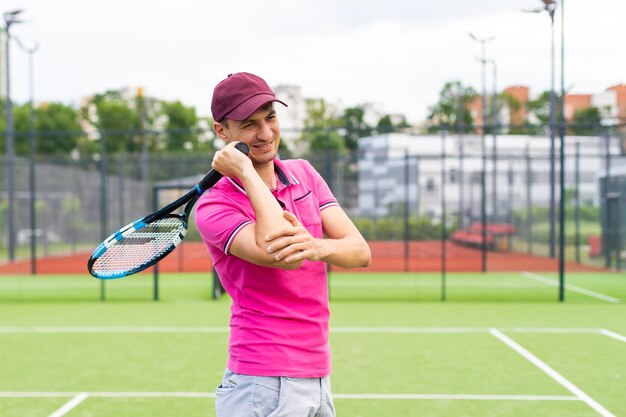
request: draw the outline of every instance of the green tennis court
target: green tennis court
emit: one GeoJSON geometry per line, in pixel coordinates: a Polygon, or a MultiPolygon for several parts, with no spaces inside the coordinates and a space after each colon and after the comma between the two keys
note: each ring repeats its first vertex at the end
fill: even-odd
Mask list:
{"type": "MultiPolygon", "coordinates": [[[[569,274],[565,303],[557,303],[556,275],[502,274],[450,274],[445,277],[447,302],[440,302],[442,277],[437,274],[331,274],[332,313],[333,388],[338,416],[626,416],[626,309],[626,274],[569,274]]],[[[100,281],[84,276],[5,276],[0,279],[0,413],[3,417],[214,416],[214,390],[225,365],[228,333],[229,299],[210,301],[211,281],[205,274],[162,275],[160,282],[160,302],[151,301],[153,287],[149,274],[106,283],[107,302],[100,302],[100,281]]]]}

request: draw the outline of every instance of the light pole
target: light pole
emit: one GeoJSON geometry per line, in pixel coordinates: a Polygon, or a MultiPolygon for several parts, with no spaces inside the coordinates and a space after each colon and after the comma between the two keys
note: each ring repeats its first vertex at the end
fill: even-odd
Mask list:
{"type": "Polygon", "coordinates": [[[15,230],[15,225],[13,220],[14,214],[14,196],[15,192],[14,187],[14,130],[12,104],[10,88],[11,84],[10,79],[10,39],[11,41],[10,29],[12,25],[21,22],[17,17],[23,10],[15,10],[13,11],[4,13],[6,40],[5,50],[6,54],[6,141],[7,188],[8,198],[7,216],[8,224],[8,255],[9,261],[13,261],[15,257],[15,248],[16,244],[15,239],[16,235],[15,230]]]}
{"type": "Polygon", "coordinates": [[[550,130],[550,143],[549,166],[550,170],[549,181],[550,196],[549,211],[549,257],[555,258],[555,224],[556,220],[555,211],[555,132],[557,128],[556,124],[556,104],[555,81],[555,47],[554,24],[554,17],[557,6],[556,0],[542,0],[543,7],[532,10],[524,10],[527,12],[536,13],[547,12],[550,18],[551,26],[551,71],[550,104],[549,115],[550,113],[550,120],[549,124],[550,130]]]}
{"type": "Polygon", "coordinates": [[[497,129],[499,120],[498,116],[497,95],[497,67],[495,59],[487,60],[492,65],[493,73],[492,77],[493,84],[491,113],[492,131],[492,139],[493,137],[492,150],[493,176],[492,181],[492,208],[493,214],[492,214],[494,221],[497,221],[498,212],[497,193],[497,159],[498,161],[497,152],[497,129]]]}
{"type": "Polygon", "coordinates": [[[28,53],[29,59],[29,113],[28,117],[29,125],[29,172],[30,216],[30,227],[31,265],[31,274],[36,274],[36,218],[35,203],[36,197],[35,158],[36,151],[35,134],[35,123],[33,107],[34,107],[34,55],[38,48],[37,42],[32,48],[26,48],[18,37],[13,37],[20,48],[24,51],[28,53]]]}
{"type": "Polygon", "coordinates": [[[565,88],[564,72],[565,60],[564,37],[564,0],[561,0],[561,72],[560,76],[561,80],[560,115],[559,133],[560,143],[560,195],[559,216],[560,220],[559,239],[560,246],[559,261],[559,300],[564,302],[565,294],[564,290],[565,288],[565,172],[565,144],[564,140],[565,130],[565,116],[564,112],[565,88]]]}
{"type": "Polygon", "coordinates": [[[482,153],[481,184],[481,213],[482,235],[482,272],[486,272],[487,268],[487,230],[486,199],[486,145],[485,141],[486,109],[486,81],[485,68],[486,64],[485,51],[485,44],[495,38],[493,37],[481,39],[477,37],[473,34],[469,33],[470,37],[475,41],[481,43],[481,58],[479,59],[482,65],[482,107],[481,111],[482,123],[481,133],[482,153]]]}

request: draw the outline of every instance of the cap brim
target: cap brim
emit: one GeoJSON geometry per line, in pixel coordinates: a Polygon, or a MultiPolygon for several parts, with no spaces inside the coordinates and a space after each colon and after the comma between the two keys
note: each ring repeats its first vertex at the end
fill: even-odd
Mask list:
{"type": "Polygon", "coordinates": [[[274,96],[270,94],[260,94],[252,97],[225,115],[225,118],[237,121],[241,121],[246,119],[256,112],[259,108],[268,103],[273,102],[278,102],[287,107],[289,107],[284,102],[278,99],[274,96]]]}

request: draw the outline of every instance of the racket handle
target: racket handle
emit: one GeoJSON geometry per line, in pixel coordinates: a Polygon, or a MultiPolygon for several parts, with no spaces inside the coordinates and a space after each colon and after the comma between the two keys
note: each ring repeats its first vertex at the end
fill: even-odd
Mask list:
{"type": "MultiPolygon", "coordinates": [[[[213,186],[221,179],[223,175],[217,171],[212,169],[198,184],[196,188],[200,193],[202,193],[213,186]]],[[[243,142],[240,142],[235,145],[236,150],[237,149],[246,155],[248,155],[249,151],[249,147],[243,142]]]]}

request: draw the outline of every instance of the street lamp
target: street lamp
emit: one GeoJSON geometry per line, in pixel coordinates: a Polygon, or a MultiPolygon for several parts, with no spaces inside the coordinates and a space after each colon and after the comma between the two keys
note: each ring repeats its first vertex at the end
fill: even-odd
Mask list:
{"type": "Polygon", "coordinates": [[[39,46],[36,42],[32,48],[27,48],[17,37],[13,37],[19,47],[24,51],[28,53],[29,59],[29,112],[28,116],[29,126],[29,146],[30,150],[29,157],[29,166],[30,222],[31,270],[32,275],[36,274],[36,220],[35,201],[36,189],[35,166],[35,156],[36,152],[35,135],[35,124],[33,106],[34,108],[34,55],[39,46]]]}
{"type": "Polygon", "coordinates": [[[564,32],[564,0],[561,0],[561,63],[561,72],[560,76],[561,80],[560,115],[559,133],[560,143],[560,193],[559,216],[560,220],[559,239],[560,246],[559,261],[559,300],[564,302],[565,294],[565,240],[565,157],[564,153],[565,149],[565,144],[564,140],[565,132],[565,116],[564,112],[565,102],[565,81],[564,77],[565,73],[564,69],[565,65],[564,32]]]}
{"type": "Polygon", "coordinates": [[[487,238],[486,227],[487,223],[486,206],[486,145],[485,140],[486,102],[486,83],[485,68],[487,61],[485,57],[485,44],[495,38],[492,37],[482,39],[469,32],[470,37],[475,41],[481,43],[481,58],[479,59],[482,64],[482,120],[481,136],[482,150],[481,189],[481,213],[482,235],[482,272],[486,272],[487,268],[487,249],[486,244],[487,238]]]}
{"type": "Polygon", "coordinates": [[[7,212],[8,226],[8,256],[10,261],[13,261],[15,257],[15,248],[16,244],[15,239],[15,225],[13,220],[14,206],[14,171],[13,167],[14,163],[14,130],[12,104],[10,90],[10,39],[11,41],[10,29],[12,25],[21,22],[17,16],[24,11],[20,10],[13,11],[4,13],[6,40],[5,50],[6,54],[6,148],[7,180],[8,204],[7,212]]]}
{"type": "Polygon", "coordinates": [[[549,220],[549,257],[555,258],[555,140],[556,120],[556,104],[555,81],[555,47],[554,24],[554,17],[557,6],[557,0],[541,0],[544,6],[533,10],[524,10],[525,12],[536,13],[547,12],[550,18],[551,30],[551,76],[550,99],[550,107],[549,111],[550,115],[550,148],[549,163],[550,167],[549,184],[550,189],[549,220]]]}

